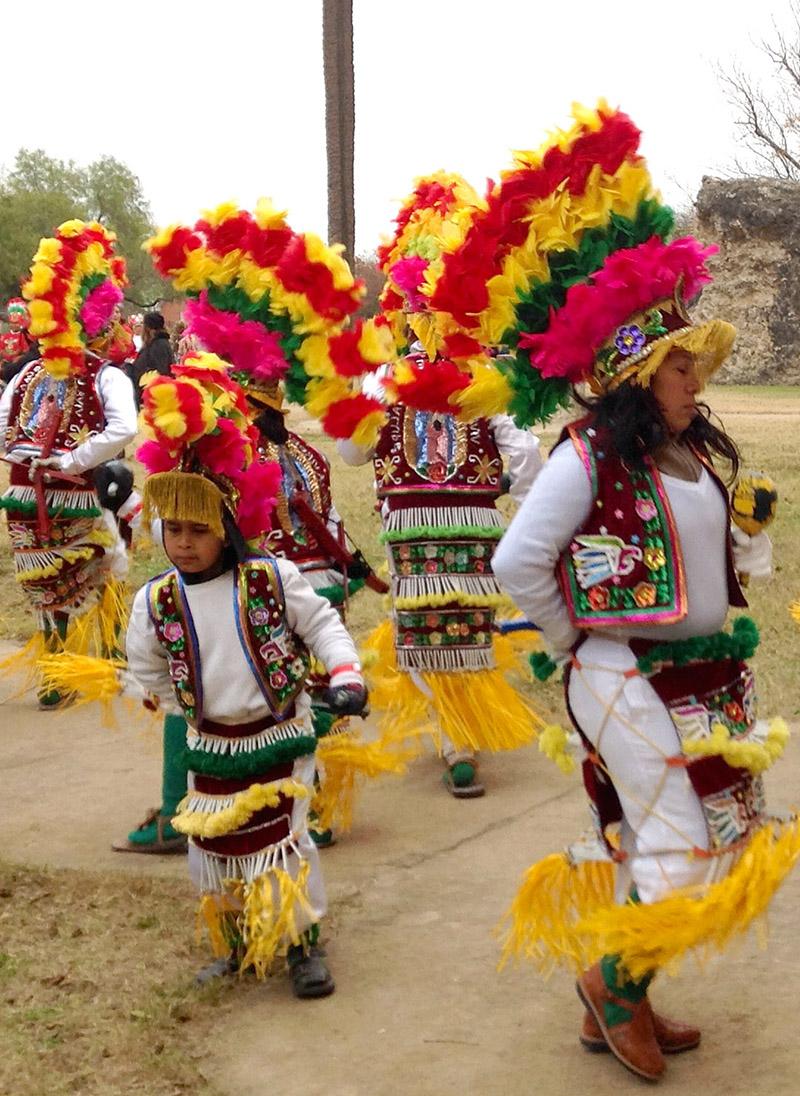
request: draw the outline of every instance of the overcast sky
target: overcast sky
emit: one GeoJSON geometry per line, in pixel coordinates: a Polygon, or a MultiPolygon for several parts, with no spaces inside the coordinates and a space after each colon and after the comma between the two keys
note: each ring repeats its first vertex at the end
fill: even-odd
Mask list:
{"type": "MultiPolygon", "coordinates": [[[[479,190],[509,162],[509,149],[537,147],[548,129],[568,124],[571,101],[595,102],[600,95],[627,111],[644,132],[643,150],[666,199],[686,206],[704,174],[725,173],[737,153],[732,114],[713,68],[734,58],[757,75],[768,71],[756,44],[771,32],[772,20],[788,25],[789,0],[736,5],[728,0],[673,0],[662,6],[640,0],[549,2],[533,0],[354,0],[356,85],[356,193],[358,251],[373,250],[416,175],[442,168],[463,173],[479,190]]],[[[158,223],[194,219],[201,209],[231,198],[247,206],[264,194],[289,211],[293,227],[325,234],[324,107],[321,50],[321,0],[140,0],[135,4],[109,0],[38,0],[14,31],[8,20],[0,76],[4,112],[0,132],[0,164],[8,166],[21,145],[84,162],[107,152],[126,162],[139,176],[158,223]]]]}

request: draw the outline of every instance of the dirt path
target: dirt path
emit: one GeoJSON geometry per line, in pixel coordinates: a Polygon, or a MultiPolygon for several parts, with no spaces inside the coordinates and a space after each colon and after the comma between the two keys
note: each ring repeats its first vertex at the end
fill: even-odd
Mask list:
{"type": "MultiPolygon", "coordinates": [[[[242,990],[235,1022],[214,1033],[202,1070],[221,1092],[237,1096],[444,1096],[537,1094],[541,1096],[610,1096],[643,1088],[610,1060],[582,1053],[575,1040],[580,1013],[569,977],[557,973],[547,985],[526,967],[496,973],[497,945],[491,933],[527,864],[577,834],[586,822],[584,798],[575,778],[564,778],[533,749],[486,761],[483,772],[489,793],[483,800],[456,802],[440,789],[435,759],[420,760],[406,782],[392,781],[367,789],[354,833],[323,854],[333,914],[327,930],[329,958],[339,987],[328,1001],[295,1002],[284,979],[242,990]]],[[[93,710],[40,714],[29,696],[0,706],[4,744],[0,837],[6,857],[20,862],[181,877],[185,861],[113,854],[109,847],[159,796],[159,738],[157,730],[101,730],[93,710]]],[[[701,1022],[705,1032],[699,1051],[670,1061],[662,1091],[712,1095],[795,1096],[800,1089],[795,1013],[800,963],[795,941],[800,874],[780,894],[770,919],[771,943],[764,954],[751,938],[700,974],[690,963],[676,979],[661,978],[653,996],[663,1011],[701,1022]]],[[[770,786],[773,809],[794,805],[800,776],[800,745],[794,743],[770,786]]]]}

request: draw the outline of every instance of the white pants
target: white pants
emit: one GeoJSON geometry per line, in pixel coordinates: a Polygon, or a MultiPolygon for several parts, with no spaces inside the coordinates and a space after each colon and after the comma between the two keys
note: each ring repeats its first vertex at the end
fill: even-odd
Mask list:
{"type": "Polygon", "coordinates": [[[687,855],[693,848],[708,850],[708,833],[701,804],[684,768],[667,766],[666,758],[680,754],[679,738],[669,713],[647,680],[639,674],[626,677],[625,672],[635,670],[636,657],[625,642],[591,634],[576,653],[581,666],[571,669],[568,699],[579,727],[601,757],[616,790],[623,811],[622,848],[628,855],[620,875],[628,887],[634,884],[641,902],[649,903],[665,897],[672,889],[707,882],[711,865],[708,860],[687,855]]]}

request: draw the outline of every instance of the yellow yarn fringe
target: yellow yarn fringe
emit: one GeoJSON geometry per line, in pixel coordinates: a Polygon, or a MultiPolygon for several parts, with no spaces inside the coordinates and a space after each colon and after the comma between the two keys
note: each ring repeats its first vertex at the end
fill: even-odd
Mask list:
{"type": "Polygon", "coordinates": [[[179,812],[172,822],[173,827],[184,834],[204,838],[212,838],[226,835],[246,824],[254,814],[266,807],[276,806],[281,794],[294,798],[308,797],[311,793],[307,786],[292,779],[266,784],[255,784],[236,794],[233,804],[219,812],[186,810],[186,804],[193,795],[202,793],[191,793],[179,805],[179,812]]]}
{"type": "Polygon", "coordinates": [[[563,773],[568,774],[573,772],[576,764],[575,759],[569,750],[569,737],[567,731],[559,724],[549,724],[541,732],[538,739],[539,750],[550,760],[554,762],[563,773]]]}
{"type": "Polygon", "coordinates": [[[772,720],[764,741],[760,743],[747,740],[741,741],[732,737],[727,727],[719,722],[713,724],[710,737],[698,739],[685,739],[682,743],[683,752],[689,755],[701,757],[720,756],[732,767],[746,769],[754,775],[758,775],[768,769],[783,753],[790,737],[790,731],[785,721],[779,717],[772,720]]]}
{"type": "Polygon", "coordinates": [[[565,854],[550,856],[529,869],[506,917],[509,922],[500,965],[512,956],[532,958],[546,974],[559,962],[582,972],[605,954],[617,955],[634,980],[660,969],[675,970],[687,952],[696,948],[701,961],[714,950],[723,951],[735,935],[746,931],[753,921],[763,916],[774,893],[800,857],[800,818],[784,825],[770,821],[753,836],[727,877],[703,887],[686,888],[652,904],[630,902],[622,906],[613,903],[613,865],[609,862],[571,863],[565,854]]]}
{"type": "Polygon", "coordinates": [[[115,579],[109,579],[103,587],[98,601],[74,620],[65,647],[70,652],[84,656],[92,654],[100,658],[112,658],[123,642],[129,619],[130,593],[128,585],[115,579]]]}
{"type": "Polygon", "coordinates": [[[264,979],[280,949],[291,944],[300,945],[302,929],[297,927],[297,914],[303,914],[308,925],[317,919],[308,899],[308,878],[311,865],[306,861],[302,861],[296,879],[283,869],[273,868],[262,874],[251,884],[244,885],[242,920],[245,953],[239,969],[242,973],[251,967],[259,979],[264,979]]]}
{"type": "Polygon", "coordinates": [[[129,598],[127,585],[112,579],[102,589],[99,600],[81,615],[72,615],[66,639],[62,641],[54,631],[47,645],[40,629],[21,649],[0,661],[0,676],[24,674],[24,682],[15,695],[20,695],[38,684],[40,674],[45,689],[76,693],[76,703],[106,702],[122,688],[117,673],[124,665],[115,654],[127,627],[129,608],[129,598]]]}
{"type": "Polygon", "coordinates": [[[730,355],[736,336],[736,328],[728,322],[715,319],[663,337],[655,341],[653,348],[640,365],[632,367],[637,385],[649,387],[652,378],[663,363],[670,351],[677,348],[686,350],[695,361],[700,379],[704,384],[730,355]]]}
{"type": "Polygon", "coordinates": [[[163,520],[186,521],[207,525],[222,540],[225,536],[222,523],[223,493],[210,479],[196,473],[164,472],[150,476],[145,480],[143,494],[143,524],[149,527],[156,516],[163,520]]]}
{"type": "Polygon", "coordinates": [[[317,920],[308,898],[309,862],[302,861],[296,879],[282,868],[269,868],[250,884],[239,881],[231,882],[225,895],[203,895],[198,913],[198,930],[206,927],[214,954],[218,957],[228,956],[240,936],[245,950],[238,969],[240,975],[251,968],[260,980],[267,976],[276,957],[290,945],[300,945],[302,932],[297,923],[298,915],[303,915],[307,924],[317,920]]]}
{"type": "Polygon", "coordinates": [[[800,598],[790,604],[789,608],[789,612],[793,619],[796,623],[800,624],[800,598]]]}
{"type": "Polygon", "coordinates": [[[341,832],[348,832],[352,826],[355,805],[360,784],[365,780],[387,775],[404,775],[409,762],[417,755],[415,750],[398,748],[388,749],[383,742],[363,742],[360,730],[327,735],[319,740],[316,754],[318,766],[321,770],[321,781],[312,801],[311,810],[316,814],[318,827],[322,830],[334,828],[341,832]]]}
{"type": "Polygon", "coordinates": [[[23,647],[0,660],[0,673],[3,677],[22,676],[23,680],[20,688],[10,695],[16,697],[22,695],[37,684],[39,662],[47,652],[44,636],[41,631],[36,631],[23,647]]]}
{"type": "Polygon", "coordinates": [[[241,902],[233,899],[227,894],[206,893],[201,897],[196,916],[196,941],[200,943],[203,927],[207,931],[214,956],[220,958],[229,956],[238,939],[237,920],[241,910],[241,902]]]}
{"type": "Polygon", "coordinates": [[[549,975],[559,963],[581,972],[593,963],[588,943],[577,933],[577,925],[596,909],[612,905],[614,897],[614,864],[610,861],[586,861],[573,864],[566,853],[550,854],[529,868],[514,899],[499,928],[507,924],[499,968],[503,967],[510,959],[529,959],[535,962],[543,974],[549,975]]]}
{"type": "Polygon", "coordinates": [[[494,751],[512,749],[528,744],[545,726],[544,721],[518,692],[506,680],[505,675],[519,670],[512,646],[505,637],[496,636],[492,642],[497,667],[488,670],[432,673],[421,671],[420,676],[431,694],[428,698],[414,683],[410,674],[397,670],[392,622],[385,620],[368,637],[365,645],[367,657],[361,663],[372,668],[367,671],[373,708],[381,712],[382,742],[391,743],[428,731],[437,739],[441,733],[445,734],[457,749],[494,751]]]}
{"type": "Polygon", "coordinates": [[[65,652],[40,657],[37,664],[40,672],[42,687],[45,691],[55,691],[63,695],[74,694],[73,708],[96,702],[101,704],[103,722],[107,727],[115,724],[111,705],[122,689],[120,674],[127,666],[123,660],[105,659],[65,652]]]}

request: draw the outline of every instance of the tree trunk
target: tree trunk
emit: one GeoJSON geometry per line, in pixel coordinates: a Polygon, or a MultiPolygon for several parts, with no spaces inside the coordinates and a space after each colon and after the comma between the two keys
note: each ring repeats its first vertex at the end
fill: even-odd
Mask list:
{"type": "Polygon", "coordinates": [[[352,0],[323,0],[323,52],[325,97],[328,216],[328,237],[330,243],[341,243],[345,245],[345,256],[352,265],[355,255],[354,176],[353,172],[355,123],[352,0]]]}

